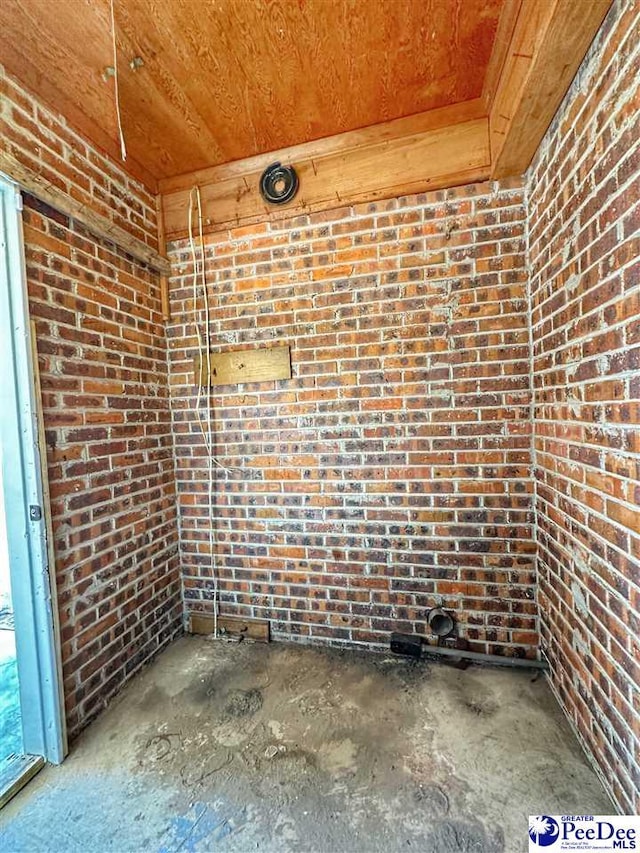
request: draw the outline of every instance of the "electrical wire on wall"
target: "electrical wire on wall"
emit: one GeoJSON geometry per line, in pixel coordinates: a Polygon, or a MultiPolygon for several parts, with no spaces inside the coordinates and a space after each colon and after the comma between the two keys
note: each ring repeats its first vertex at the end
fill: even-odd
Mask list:
{"type": "Polygon", "coordinates": [[[122,125],[120,107],[119,84],[117,57],[116,32],[115,25],[114,0],[110,0],[111,27],[113,58],[113,71],[116,112],[120,146],[121,158],[124,162],[127,157],[126,145],[122,125]]]}
{"type": "Polygon", "coordinates": [[[212,405],[210,384],[211,370],[211,339],[209,298],[203,235],[201,197],[199,187],[193,187],[190,193],[188,223],[193,272],[193,301],[194,323],[198,347],[200,375],[197,379],[197,394],[194,406],[196,417],[203,439],[208,461],[208,505],[210,564],[213,587],[213,606],[214,638],[218,637],[217,621],[218,617],[218,580],[214,510],[214,464],[224,467],[215,459],[213,441],[212,405]],[[197,255],[193,227],[194,196],[197,204],[200,264],[197,255]],[[202,334],[198,317],[199,285],[203,303],[204,325],[204,339],[202,334]],[[203,375],[206,359],[204,421],[202,415],[203,375]]]}
{"type": "Polygon", "coordinates": [[[242,468],[228,467],[221,463],[215,453],[212,397],[210,380],[212,372],[211,350],[212,346],[211,329],[211,314],[203,232],[203,220],[200,188],[196,186],[190,190],[189,203],[188,228],[193,271],[192,275],[194,327],[197,341],[200,370],[200,375],[197,379],[197,393],[193,408],[202,435],[207,457],[209,534],[210,565],[213,588],[213,600],[214,638],[218,638],[218,620],[219,604],[218,571],[216,551],[216,537],[214,513],[215,506],[214,495],[215,486],[214,466],[223,471],[226,478],[231,474],[244,473],[242,468]],[[197,212],[199,253],[197,253],[193,219],[194,201],[197,212]],[[203,307],[197,309],[200,300],[203,307]]]}

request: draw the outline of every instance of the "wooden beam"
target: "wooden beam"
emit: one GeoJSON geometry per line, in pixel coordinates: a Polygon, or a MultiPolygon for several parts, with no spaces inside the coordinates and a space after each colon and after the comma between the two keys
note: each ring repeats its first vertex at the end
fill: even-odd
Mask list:
{"type": "Polygon", "coordinates": [[[9,153],[0,151],[0,171],[16,182],[20,187],[61,212],[82,223],[95,235],[115,243],[126,252],[157,271],[169,275],[170,265],[167,259],[111,220],[95,212],[87,205],[80,202],[50,183],[37,172],[24,165],[9,153]]]}
{"type": "Polygon", "coordinates": [[[522,174],[528,167],[553,117],[572,81],[611,4],[610,0],[530,0],[522,0],[490,110],[489,118],[491,147],[492,177],[497,178],[522,174]]]}
{"type": "Polygon", "coordinates": [[[496,34],[485,77],[483,88],[482,97],[487,113],[489,112],[495,93],[508,53],[513,33],[520,11],[522,0],[504,0],[498,23],[496,34]]]}
{"type": "Polygon", "coordinates": [[[220,230],[237,225],[254,223],[266,219],[281,219],[292,215],[463,184],[488,178],[490,171],[490,161],[487,118],[483,114],[483,102],[478,99],[472,101],[298,146],[162,181],[160,187],[163,198],[164,223],[168,240],[186,235],[190,188],[196,184],[200,186],[206,231],[220,230]],[[295,198],[288,204],[281,207],[267,205],[260,196],[258,186],[261,173],[265,166],[275,161],[294,165],[300,178],[300,188],[295,198]]]}
{"type": "MultiPolygon", "coordinates": [[[[166,256],[166,240],[164,224],[164,216],[162,206],[162,199],[160,195],[156,195],[156,202],[158,241],[158,249],[162,257],[166,256]]],[[[165,273],[160,273],[161,307],[163,319],[167,323],[171,318],[170,302],[169,293],[169,276],[165,273]]]]}
{"type": "Polygon", "coordinates": [[[335,153],[350,151],[387,140],[392,140],[486,116],[487,112],[483,100],[479,98],[472,100],[351,131],[256,155],[251,157],[201,169],[160,180],[158,184],[158,192],[164,195],[182,189],[189,189],[195,184],[202,185],[244,175],[248,172],[261,171],[275,160],[287,162],[322,158],[335,153]]]}
{"type": "Polygon", "coordinates": [[[289,345],[254,349],[237,350],[210,354],[211,375],[207,376],[208,362],[206,355],[201,364],[199,354],[194,359],[194,377],[203,387],[207,382],[211,386],[282,380],[291,379],[291,358],[289,345]]]}

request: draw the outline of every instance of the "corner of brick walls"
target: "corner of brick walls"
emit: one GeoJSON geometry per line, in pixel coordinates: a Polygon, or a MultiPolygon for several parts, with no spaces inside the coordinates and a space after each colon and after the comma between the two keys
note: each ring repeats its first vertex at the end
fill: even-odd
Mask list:
{"type": "MultiPolygon", "coordinates": [[[[384,648],[392,630],[424,632],[425,611],[438,602],[455,611],[461,633],[480,651],[535,657],[538,647],[532,508],[529,348],[523,193],[520,181],[501,184],[488,183],[300,217],[274,225],[258,225],[210,236],[206,248],[215,350],[290,344],[293,370],[292,380],[214,389],[216,452],[222,463],[242,473],[216,471],[214,521],[222,613],[270,619],[276,638],[384,648]]],[[[189,246],[186,240],[170,245],[172,322],[168,332],[184,586],[188,609],[210,611],[212,591],[206,454],[194,414],[193,360],[196,350],[189,246]]]]}
{"type": "Polygon", "coordinates": [[[640,5],[616,1],[541,146],[527,176],[532,313],[537,534],[539,549],[539,594],[542,648],[551,665],[550,683],[622,812],[640,812],[640,422],[640,267],[638,262],[640,226],[640,132],[638,112],[640,5]]]}

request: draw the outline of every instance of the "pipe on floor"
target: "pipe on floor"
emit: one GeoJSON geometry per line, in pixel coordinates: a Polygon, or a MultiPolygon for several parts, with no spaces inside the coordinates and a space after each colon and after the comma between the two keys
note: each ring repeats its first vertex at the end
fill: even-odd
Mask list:
{"type": "Polygon", "coordinates": [[[455,658],[468,660],[472,662],[490,664],[496,666],[542,670],[548,670],[548,663],[544,660],[533,660],[522,658],[501,656],[439,646],[433,646],[423,643],[422,650],[422,656],[455,658]]]}

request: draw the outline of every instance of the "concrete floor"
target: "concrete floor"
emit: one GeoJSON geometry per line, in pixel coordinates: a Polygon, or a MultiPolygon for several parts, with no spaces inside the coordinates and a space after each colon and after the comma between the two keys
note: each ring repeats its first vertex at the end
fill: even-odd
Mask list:
{"type": "Polygon", "coordinates": [[[74,745],[64,766],[47,768],[0,813],[0,849],[5,853],[135,851],[195,853],[202,851],[419,851],[423,853],[484,853],[526,851],[528,814],[612,813],[612,807],[542,678],[522,671],[472,668],[464,670],[365,653],[283,645],[230,644],[199,637],[186,637],[177,642],[127,688],[74,745]]]}

